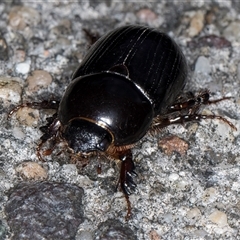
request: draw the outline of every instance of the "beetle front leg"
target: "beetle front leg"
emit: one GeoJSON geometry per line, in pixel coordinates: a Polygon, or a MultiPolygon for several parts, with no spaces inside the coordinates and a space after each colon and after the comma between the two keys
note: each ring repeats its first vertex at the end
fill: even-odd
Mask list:
{"type": "Polygon", "coordinates": [[[129,199],[129,195],[135,190],[136,186],[136,185],[133,180],[133,177],[137,175],[134,170],[135,168],[132,158],[132,154],[131,149],[126,149],[128,150],[122,151],[119,154],[119,158],[121,161],[120,177],[119,178],[118,185],[120,185],[121,189],[123,192],[124,193],[127,204],[127,214],[125,218],[126,218],[127,221],[130,218],[131,214],[131,203],[129,199]]]}
{"type": "Polygon", "coordinates": [[[9,112],[8,117],[9,118],[16,112],[20,109],[24,107],[27,107],[35,109],[55,109],[57,110],[59,106],[59,103],[61,102],[54,100],[44,100],[40,102],[27,102],[19,105],[14,108],[9,112]]]}
{"type": "Polygon", "coordinates": [[[121,167],[120,174],[119,183],[123,192],[125,195],[129,195],[135,190],[136,186],[136,185],[133,180],[133,177],[137,175],[136,174],[134,170],[135,168],[134,163],[132,159],[132,153],[130,149],[129,149],[122,152],[120,153],[119,157],[121,161],[121,167]]]}
{"type": "Polygon", "coordinates": [[[57,115],[55,113],[52,117],[48,119],[48,124],[45,126],[40,127],[40,130],[44,133],[41,137],[40,140],[42,141],[38,144],[37,149],[37,155],[39,159],[39,160],[44,161],[40,153],[41,149],[45,142],[49,141],[51,139],[53,143],[53,147],[50,147],[52,148],[46,150],[43,155],[50,155],[52,152],[57,142],[57,138],[59,138],[58,134],[60,129],[61,125],[60,121],[57,119],[57,115]]]}

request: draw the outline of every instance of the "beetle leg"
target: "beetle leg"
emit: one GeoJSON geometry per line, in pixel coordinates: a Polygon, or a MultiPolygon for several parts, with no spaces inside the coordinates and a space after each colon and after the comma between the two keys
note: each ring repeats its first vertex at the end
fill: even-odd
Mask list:
{"type": "Polygon", "coordinates": [[[215,104],[221,101],[231,99],[231,97],[224,97],[219,99],[213,100],[209,100],[210,96],[209,91],[207,90],[203,90],[201,91],[195,95],[191,92],[186,93],[185,96],[186,97],[180,97],[177,102],[171,105],[168,109],[167,114],[168,114],[180,111],[187,110],[188,112],[188,114],[192,114],[197,113],[202,105],[206,105],[215,104]]]}
{"type": "Polygon", "coordinates": [[[130,149],[120,153],[119,157],[122,162],[121,161],[121,166],[119,183],[123,192],[125,195],[129,195],[133,192],[136,187],[136,185],[133,180],[133,177],[137,175],[136,174],[134,170],[135,168],[132,158],[132,153],[130,149]]]}
{"type": "Polygon", "coordinates": [[[221,101],[230,99],[232,97],[224,97],[219,99],[213,100],[209,100],[209,90],[204,90],[195,95],[191,92],[186,93],[185,96],[180,96],[177,101],[177,102],[172,105],[168,108],[167,112],[164,117],[158,116],[154,119],[151,129],[150,127],[150,132],[155,132],[159,130],[172,124],[182,124],[187,122],[196,121],[200,121],[203,119],[218,119],[224,122],[229,125],[232,129],[237,130],[235,126],[229,121],[225,118],[221,116],[211,115],[203,115],[198,113],[202,105],[206,105],[215,104],[221,101]]]}
{"type": "Polygon", "coordinates": [[[16,112],[20,109],[24,107],[27,107],[35,109],[58,109],[59,105],[60,102],[55,100],[44,100],[40,102],[27,102],[23,104],[21,104],[12,109],[9,113],[7,118],[9,118],[16,112]]]}
{"type": "Polygon", "coordinates": [[[56,114],[54,114],[53,117],[48,119],[48,123],[46,126],[40,127],[40,130],[44,133],[41,137],[40,140],[42,141],[38,144],[37,149],[37,155],[40,161],[44,161],[40,153],[40,152],[42,148],[43,144],[49,140],[52,140],[53,142],[53,147],[44,151],[44,155],[50,155],[54,148],[57,142],[56,141],[59,134],[59,129],[61,126],[61,125],[60,121],[56,118],[56,114]]]}
{"type": "Polygon", "coordinates": [[[130,149],[128,149],[119,153],[119,159],[121,160],[121,164],[120,175],[118,183],[120,185],[121,189],[123,192],[124,193],[127,204],[127,211],[126,220],[128,220],[131,215],[131,203],[129,199],[129,195],[135,190],[136,186],[136,185],[133,180],[133,177],[137,175],[134,170],[135,168],[132,158],[132,153],[130,149]]]}
{"type": "Polygon", "coordinates": [[[161,118],[157,119],[150,129],[150,131],[155,132],[162,129],[163,128],[173,124],[182,124],[188,122],[196,121],[200,121],[204,119],[217,119],[222,121],[229,125],[232,129],[237,130],[237,128],[229,121],[225,118],[221,116],[215,115],[207,115],[197,114],[193,113],[195,114],[183,115],[176,116],[175,118],[161,118]]]}

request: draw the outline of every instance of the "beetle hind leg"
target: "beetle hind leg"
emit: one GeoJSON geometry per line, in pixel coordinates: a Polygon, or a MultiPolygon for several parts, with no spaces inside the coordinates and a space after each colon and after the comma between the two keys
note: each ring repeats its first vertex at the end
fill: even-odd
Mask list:
{"type": "Polygon", "coordinates": [[[233,130],[237,130],[237,127],[236,129],[235,125],[225,118],[221,116],[215,115],[211,115],[195,114],[191,114],[189,115],[180,115],[173,118],[165,118],[159,119],[159,121],[158,123],[156,119],[155,125],[154,123],[150,129],[150,132],[157,132],[161,130],[163,128],[173,124],[183,124],[189,122],[194,122],[209,119],[217,119],[224,122],[230,126],[233,130]]]}
{"type": "Polygon", "coordinates": [[[217,119],[224,122],[229,125],[232,129],[237,130],[237,128],[229,121],[224,117],[216,115],[204,115],[199,113],[202,106],[206,105],[215,104],[221,101],[227,100],[232,97],[225,97],[218,99],[214,100],[210,100],[210,95],[208,90],[203,90],[198,93],[194,95],[192,92],[189,92],[177,99],[177,101],[168,108],[166,114],[163,116],[156,116],[150,129],[150,133],[154,133],[159,131],[163,128],[173,124],[182,124],[188,122],[196,121],[200,121],[206,119],[217,119]]]}

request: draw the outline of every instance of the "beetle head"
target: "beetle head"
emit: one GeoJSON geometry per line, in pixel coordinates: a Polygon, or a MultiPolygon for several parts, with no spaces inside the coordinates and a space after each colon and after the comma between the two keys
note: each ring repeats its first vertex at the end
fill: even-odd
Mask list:
{"type": "Polygon", "coordinates": [[[112,137],[110,133],[105,129],[92,122],[86,120],[80,119],[75,119],[68,123],[68,124],[64,130],[63,132],[63,136],[66,140],[67,141],[69,146],[73,149],[75,153],[81,152],[82,154],[87,153],[95,151],[101,151],[103,152],[107,150],[112,141],[112,137]]]}

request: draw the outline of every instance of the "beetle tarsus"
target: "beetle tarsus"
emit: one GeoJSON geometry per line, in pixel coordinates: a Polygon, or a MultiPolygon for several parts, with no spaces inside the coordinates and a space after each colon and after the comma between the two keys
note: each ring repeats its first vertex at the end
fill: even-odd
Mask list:
{"type": "Polygon", "coordinates": [[[127,195],[125,195],[125,197],[127,204],[127,213],[125,217],[125,220],[128,221],[129,220],[131,216],[131,212],[132,208],[131,207],[131,203],[129,199],[129,196],[127,195]]]}

